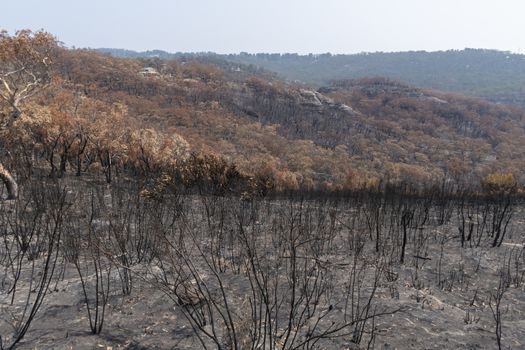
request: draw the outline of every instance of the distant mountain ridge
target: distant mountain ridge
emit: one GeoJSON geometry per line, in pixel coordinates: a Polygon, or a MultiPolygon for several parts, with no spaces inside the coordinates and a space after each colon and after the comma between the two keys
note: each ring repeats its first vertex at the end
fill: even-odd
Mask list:
{"type": "Polygon", "coordinates": [[[140,58],[179,59],[183,57],[216,60],[222,60],[247,65],[251,65],[275,72],[289,80],[302,82],[317,87],[324,86],[335,80],[353,79],[365,77],[379,76],[406,82],[419,87],[436,89],[460,93],[484,98],[493,102],[525,106],[525,55],[496,50],[472,49],[430,52],[418,51],[387,53],[380,52],[345,55],[319,54],[302,55],[294,54],[268,54],[264,53],[254,54],[243,53],[239,54],[217,54],[209,52],[195,53],[171,53],[160,50],[140,52],[129,50],[104,48],[97,50],[117,57],[140,58]]]}

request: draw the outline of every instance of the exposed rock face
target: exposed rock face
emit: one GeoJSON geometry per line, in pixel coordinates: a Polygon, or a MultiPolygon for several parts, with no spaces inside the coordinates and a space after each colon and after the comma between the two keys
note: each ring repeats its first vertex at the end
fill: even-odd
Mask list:
{"type": "Polygon", "coordinates": [[[158,76],[159,74],[159,73],[155,68],[151,67],[144,67],[139,73],[144,76],[158,76]]]}
{"type": "Polygon", "coordinates": [[[299,90],[300,103],[307,106],[310,105],[316,107],[320,107],[324,106],[319,97],[321,95],[320,94],[314,91],[301,89],[302,90],[299,90]]]}
{"type": "Polygon", "coordinates": [[[421,99],[425,99],[436,103],[443,104],[448,104],[448,102],[442,99],[432,96],[422,96],[421,99]]]}
{"type": "Polygon", "coordinates": [[[305,106],[310,106],[318,108],[319,113],[323,113],[325,109],[337,110],[345,112],[351,114],[356,114],[356,111],[349,106],[339,103],[335,102],[333,99],[328,97],[317,91],[300,89],[299,92],[300,96],[299,103],[305,106]]]}

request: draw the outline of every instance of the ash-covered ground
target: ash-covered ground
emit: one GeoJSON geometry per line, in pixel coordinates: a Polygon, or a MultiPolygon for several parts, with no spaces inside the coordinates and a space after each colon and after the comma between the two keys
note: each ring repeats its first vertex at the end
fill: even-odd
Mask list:
{"type": "Polygon", "coordinates": [[[181,196],[161,200],[142,198],[128,189],[81,194],[58,190],[45,196],[46,207],[33,199],[2,203],[2,235],[0,289],[0,333],[6,349],[30,318],[26,334],[15,348],[24,349],[317,349],[499,349],[525,349],[525,265],[523,207],[515,202],[502,217],[501,202],[445,200],[386,196],[315,200],[282,199],[245,201],[235,197],[181,196]]]}

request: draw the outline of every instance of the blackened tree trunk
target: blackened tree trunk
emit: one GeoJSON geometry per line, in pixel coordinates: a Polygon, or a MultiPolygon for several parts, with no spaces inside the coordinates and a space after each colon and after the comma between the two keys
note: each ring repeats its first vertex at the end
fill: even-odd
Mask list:
{"type": "Polygon", "coordinates": [[[82,160],[81,156],[82,156],[86,148],[87,144],[87,139],[82,139],[81,142],[82,146],[78,149],[76,156],[77,168],[76,172],[76,176],[81,176],[82,164],[82,160]]]}
{"type": "Polygon", "coordinates": [[[400,263],[403,264],[405,260],[405,253],[407,241],[407,234],[408,229],[413,217],[413,214],[407,210],[405,210],[402,216],[401,221],[402,226],[403,230],[403,234],[402,245],[401,250],[400,263]]]}
{"type": "Polygon", "coordinates": [[[61,178],[65,175],[66,171],[67,163],[67,159],[66,155],[62,154],[60,157],[60,165],[59,174],[59,178],[61,178]]]}
{"type": "Polygon", "coordinates": [[[0,164],[0,178],[4,183],[7,189],[8,195],[7,199],[16,199],[18,196],[18,185],[15,179],[14,178],[7,169],[6,170],[1,162],[0,164]]]}

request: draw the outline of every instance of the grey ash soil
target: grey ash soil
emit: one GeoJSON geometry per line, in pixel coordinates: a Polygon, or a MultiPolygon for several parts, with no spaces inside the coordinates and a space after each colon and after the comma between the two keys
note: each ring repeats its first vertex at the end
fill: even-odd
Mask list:
{"type": "MultiPolygon", "coordinates": [[[[376,311],[397,311],[374,319],[375,340],[368,344],[372,323],[368,324],[362,342],[358,345],[352,343],[350,333],[319,344],[321,349],[364,349],[368,347],[378,349],[497,349],[494,318],[489,305],[491,294],[497,290],[501,270],[510,256],[521,256],[521,266],[512,260],[510,270],[512,279],[502,299],[502,344],[505,349],[525,349],[525,284],[518,279],[525,273],[523,213],[521,209],[512,221],[508,236],[500,248],[492,248],[488,246],[460,248],[456,218],[444,226],[425,227],[428,233],[428,242],[422,251],[415,252],[409,243],[405,264],[393,263],[382,275],[373,302],[376,311]]],[[[67,263],[62,279],[51,284],[50,291],[26,336],[19,344],[18,349],[196,349],[203,348],[178,304],[157,286],[148,282],[148,273],[135,277],[131,295],[124,297],[119,289],[119,278],[116,270],[112,272],[112,290],[101,335],[94,335],[89,332],[89,323],[80,282],[75,268],[67,263]]],[[[321,257],[324,265],[332,275],[333,284],[330,293],[335,320],[343,314],[345,296],[349,279],[348,266],[352,264],[351,256],[344,254],[349,229],[339,224],[333,250],[321,257]]],[[[246,306],[243,295],[250,290],[245,279],[227,268],[221,277],[231,298],[233,313],[242,320],[246,306]]],[[[10,309],[10,297],[0,285],[0,306],[5,318],[10,309]]],[[[371,272],[366,272],[363,282],[363,295],[371,291],[371,272]]],[[[373,243],[369,239],[365,245],[364,257],[375,255],[373,243]]],[[[22,288],[17,294],[15,305],[22,305],[27,291],[22,288]]],[[[3,322],[0,330],[5,332],[7,325],[3,322]]],[[[210,278],[203,271],[203,279],[210,278]]],[[[348,215],[340,208],[341,215],[348,215]]]]}

